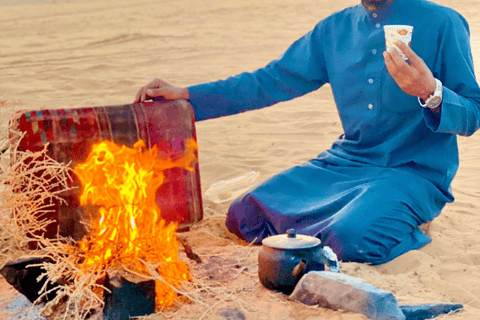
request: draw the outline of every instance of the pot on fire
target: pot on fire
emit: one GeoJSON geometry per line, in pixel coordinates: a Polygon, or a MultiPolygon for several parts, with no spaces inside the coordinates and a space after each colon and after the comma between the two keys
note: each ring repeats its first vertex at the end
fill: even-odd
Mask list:
{"type": "Polygon", "coordinates": [[[321,246],[321,240],[315,237],[306,235],[297,235],[295,229],[289,229],[286,234],[271,236],[262,240],[262,247],[258,256],[258,260],[259,264],[258,271],[259,278],[262,284],[267,288],[289,294],[291,293],[302,276],[310,271],[321,271],[325,270],[325,264],[329,267],[330,271],[339,272],[339,264],[336,255],[330,247],[326,246],[321,246]]]}

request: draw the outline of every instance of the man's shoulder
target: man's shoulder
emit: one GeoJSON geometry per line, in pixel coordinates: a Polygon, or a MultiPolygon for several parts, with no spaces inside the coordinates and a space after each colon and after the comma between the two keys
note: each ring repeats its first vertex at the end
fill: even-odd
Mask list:
{"type": "Polygon", "coordinates": [[[426,14],[432,15],[436,18],[453,19],[457,19],[466,20],[459,12],[452,8],[447,6],[436,3],[432,1],[426,0],[414,0],[418,6],[419,9],[424,10],[426,14]]]}
{"type": "Polygon", "coordinates": [[[357,21],[360,16],[365,15],[365,9],[360,5],[354,5],[356,6],[351,6],[331,14],[326,17],[319,22],[319,25],[337,25],[342,23],[346,23],[350,24],[352,22],[357,21]]]}
{"type": "Polygon", "coordinates": [[[362,5],[358,4],[358,5],[351,6],[335,12],[326,17],[324,20],[332,20],[349,18],[365,12],[365,11],[362,5]]]}
{"type": "Polygon", "coordinates": [[[396,10],[398,10],[397,17],[406,17],[410,24],[420,27],[422,26],[428,29],[434,29],[439,28],[443,30],[461,27],[461,28],[466,27],[468,30],[468,24],[466,20],[459,12],[452,8],[427,0],[398,0],[396,10]]]}

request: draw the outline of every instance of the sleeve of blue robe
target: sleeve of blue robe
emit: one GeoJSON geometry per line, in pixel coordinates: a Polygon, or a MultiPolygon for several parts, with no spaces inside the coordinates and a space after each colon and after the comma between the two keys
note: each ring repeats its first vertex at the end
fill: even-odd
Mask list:
{"type": "Polygon", "coordinates": [[[480,126],[480,91],[475,76],[469,38],[470,37],[468,24],[463,17],[456,13],[450,15],[451,19],[446,20],[444,29],[441,36],[437,63],[432,71],[433,75],[442,80],[443,86],[443,99],[441,113],[440,117],[436,116],[429,110],[425,109],[424,114],[427,126],[434,132],[445,133],[450,133],[468,136],[473,134],[480,126]]]}
{"type": "Polygon", "coordinates": [[[273,61],[266,66],[253,72],[240,74],[226,79],[187,87],[190,94],[190,101],[194,107],[195,115],[197,121],[231,115],[272,105],[281,101],[289,100],[315,90],[328,82],[321,40],[321,23],[310,32],[292,44],[284,54],[278,59],[273,61]]]}

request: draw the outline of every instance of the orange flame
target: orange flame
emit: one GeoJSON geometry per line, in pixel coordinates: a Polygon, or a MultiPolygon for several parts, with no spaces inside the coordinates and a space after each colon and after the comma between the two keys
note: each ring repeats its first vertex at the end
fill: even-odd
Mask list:
{"type": "MultiPolygon", "coordinates": [[[[101,266],[106,269],[124,266],[140,272],[146,272],[146,267],[142,261],[147,261],[157,266],[156,270],[168,284],[175,286],[181,281],[190,279],[188,267],[184,262],[178,260],[178,241],[174,235],[178,225],[174,223],[167,225],[161,216],[161,211],[156,202],[155,195],[157,189],[164,181],[163,170],[176,167],[180,167],[190,171],[195,169],[191,166],[196,159],[196,142],[191,139],[186,141],[187,152],[176,160],[158,158],[159,151],[156,145],[149,150],[145,150],[145,144],[141,139],[131,148],[117,145],[109,141],[104,141],[94,146],[86,161],[75,167],[75,172],[83,187],[83,192],[80,198],[81,205],[91,204],[99,207],[99,217],[93,221],[91,234],[79,242],[81,252],[85,258],[82,265],[84,271],[96,266],[101,266]]],[[[163,282],[156,281],[156,305],[168,306],[172,304],[176,296],[172,288],[163,282]]]]}

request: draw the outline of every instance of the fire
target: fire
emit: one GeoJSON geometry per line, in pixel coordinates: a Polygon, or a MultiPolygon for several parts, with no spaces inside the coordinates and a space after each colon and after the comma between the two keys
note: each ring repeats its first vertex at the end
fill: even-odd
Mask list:
{"type": "MultiPolygon", "coordinates": [[[[98,207],[98,218],[93,220],[90,234],[78,243],[84,259],[81,268],[86,271],[95,266],[101,266],[104,270],[123,266],[146,274],[146,265],[141,261],[146,261],[156,266],[156,270],[168,284],[175,286],[181,281],[191,279],[187,264],[178,259],[178,241],[175,235],[177,224],[173,223],[167,225],[156,202],[155,195],[157,189],[164,181],[163,170],[178,167],[193,171],[192,163],[196,160],[196,144],[193,139],[186,141],[187,152],[176,160],[160,158],[157,146],[147,150],[144,142],[140,140],[132,148],[117,145],[109,141],[104,141],[95,145],[85,162],[75,167],[75,172],[84,189],[80,198],[81,205],[91,204],[98,207]]],[[[172,288],[163,282],[156,281],[156,304],[162,306],[172,305],[176,295],[172,288]]]]}

